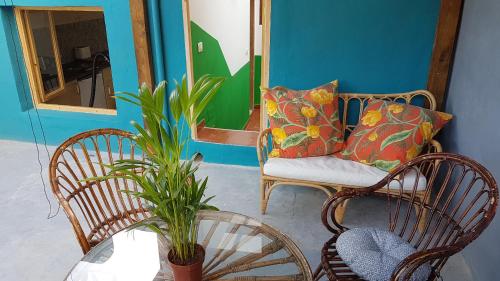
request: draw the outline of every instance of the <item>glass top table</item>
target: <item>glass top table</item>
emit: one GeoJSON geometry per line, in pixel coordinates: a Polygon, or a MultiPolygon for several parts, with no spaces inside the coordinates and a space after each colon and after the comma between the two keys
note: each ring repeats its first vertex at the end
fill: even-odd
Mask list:
{"type": "MultiPolygon", "coordinates": [[[[312,274],[308,262],[293,241],[274,228],[249,217],[235,213],[215,211],[201,211],[198,216],[198,243],[204,247],[206,252],[203,273],[203,280],[231,280],[235,281],[258,280],[312,280],[312,274]]],[[[128,228],[119,232],[96,246],[84,256],[80,262],[75,265],[65,280],[70,281],[108,281],[173,280],[167,259],[167,254],[169,250],[169,239],[159,235],[142,226],[128,228]]]]}

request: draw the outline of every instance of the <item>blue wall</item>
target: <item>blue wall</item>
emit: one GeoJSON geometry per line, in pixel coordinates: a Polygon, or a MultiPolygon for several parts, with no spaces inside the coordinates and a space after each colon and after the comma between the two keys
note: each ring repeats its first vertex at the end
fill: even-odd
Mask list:
{"type": "MultiPolygon", "coordinates": [[[[444,130],[442,134],[445,150],[462,154],[477,160],[490,170],[496,179],[500,182],[500,148],[499,144],[500,136],[498,112],[500,105],[500,28],[500,0],[471,0],[465,2],[463,16],[446,107],[446,111],[454,115],[454,120],[444,130]]],[[[500,230],[500,217],[498,213],[493,222],[480,238],[464,250],[464,256],[472,271],[473,280],[499,280],[500,248],[499,236],[500,230]]]]}
{"type": "MultiPolygon", "coordinates": [[[[4,5],[29,6],[102,6],[104,10],[115,92],[120,91],[136,92],[138,87],[137,74],[132,31],[128,1],[116,0],[101,1],[97,0],[12,0],[2,0],[0,6],[0,62],[0,78],[2,105],[0,112],[0,138],[33,141],[33,137],[29,123],[29,115],[33,121],[38,142],[41,142],[41,132],[36,112],[31,105],[31,97],[24,64],[19,44],[19,38],[11,7],[4,5]]],[[[117,104],[118,112],[116,116],[67,112],[47,110],[38,110],[39,116],[49,144],[57,144],[72,135],[85,130],[103,127],[112,127],[130,129],[129,120],[140,118],[140,112],[135,108],[118,100],[117,104]]]]}
{"type": "Polygon", "coordinates": [[[407,91],[426,88],[428,73],[440,3],[438,0],[336,0],[294,1],[272,0],[272,7],[270,74],[270,86],[283,85],[295,88],[305,88],[317,86],[339,78],[341,92],[367,92],[371,93],[407,91]]]}
{"type": "MultiPolygon", "coordinates": [[[[313,5],[307,1],[272,0],[270,84],[301,88],[312,87],[336,79],[341,80],[341,91],[383,92],[403,91],[425,88],[433,42],[435,27],[440,1],[432,0],[411,1],[406,0],[315,0],[313,5]]],[[[118,0],[101,1],[97,0],[14,0],[14,5],[38,6],[42,5],[65,6],[104,6],[115,90],[135,92],[138,84],[128,1],[118,0]]],[[[19,76],[14,49],[19,39],[11,43],[9,32],[10,9],[1,7],[0,36],[0,60],[7,63],[0,64],[0,82],[5,109],[0,112],[0,138],[33,141],[28,123],[28,112],[35,119],[35,110],[21,110],[23,102],[22,83],[16,83],[19,76]]],[[[157,30],[161,27],[161,40],[153,39],[155,54],[161,48],[163,56],[155,55],[154,67],[166,76],[156,74],[156,80],[166,79],[171,91],[174,79],[180,80],[186,69],[181,0],[158,0],[160,12],[150,25],[157,30]]],[[[40,116],[50,144],[57,144],[72,134],[97,127],[114,127],[130,129],[129,120],[141,118],[137,109],[118,101],[118,116],[109,116],[40,110],[40,116]]],[[[195,142],[191,146],[191,151],[197,150],[203,153],[206,161],[232,164],[257,165],[256,148],[195,142]]],[[[154,7],[154,1],[148,1],[150,13],[154,7]]],[[[24,66],[21,62],[21,73],[25,74],[24,66]]]]}
{"type": "MultiPolygon", "coordinates": [[[[341,82],[342,90],[349,91],[384,92],[407,91],[426,87],[429,66],[440,1],[432,0],[413,1],[407,0],[356,0],[315,0],[313,5],[307,1],[298,1],[272,0],[272,6],[270,72],[270,86],[281,85],[298,88],[304,88],[316,86],[338,78],[341,82]]],[[[181,1],[161,1],[161,13],[167,77],[171,90],[173,78],[179,80],[186,71],[182,9],[181,1]]],[[[202,152],[207,161],[228,163],[257,165],[255,148],[241,147],[203,143],[195,143],[192,147],[202,152]]]]}

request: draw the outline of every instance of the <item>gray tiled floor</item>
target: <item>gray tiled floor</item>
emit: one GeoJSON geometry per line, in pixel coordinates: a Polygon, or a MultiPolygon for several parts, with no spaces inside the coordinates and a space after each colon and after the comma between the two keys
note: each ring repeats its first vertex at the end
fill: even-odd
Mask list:
{"type": "MultiPolygon", "coordinates": [[[[67,272],[81,257],[81,252],[68,221],[62,211],[55,218],[47,219],[48,205],[45,200],[40,178],[36,151],[33,144],[0,140],[0,188],[3,194],[0,198],[0,269],[0,280],[62,280],[67,272]]],[[[209,175],[209,193],[217,195],[213,203],[223,210],[233,211],[254,217],[278,228],[291,237],[303,251],[313,268],[318,264],[319,259],[318,252],[322,244],[329,236],[320,221],[320,208],[326,196],[321,192],[304,188],[282,187],[273,192],[267,216],[260,215],[258,205],[259,201],[258,182],[259,170],[255,168],[209,164],[203,164],[198,175],[209,175]]],[[[349,206],[346,223],[359,223],[372,220],[373,210],[384,203],[371,200],[349,206]]],[[[471,280],[469,271],[461,256],[455,256],[448,263],[443,274],[445,280],[471,280]]],[[[46,154],[41,154],[42,163],[46,168],[48,160],[46,154]]],[[[51,199],[50,188],[46,180],[48,192],[51,199]]],[[[47,173],[45,169],[42,174],[46,178],[47,173]]]]}

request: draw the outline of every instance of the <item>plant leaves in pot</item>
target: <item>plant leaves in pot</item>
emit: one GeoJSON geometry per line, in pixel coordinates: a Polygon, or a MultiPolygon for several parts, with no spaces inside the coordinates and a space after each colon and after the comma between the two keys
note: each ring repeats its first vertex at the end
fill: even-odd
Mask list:
{"type": "Polygon", "coordinates": [[[196,219],[198,211],[210,209],[218,210],[207,203],[214,197],[206,198],[207,178],[198,181],[194,175],[198,168],[197,161],[189,158],[190,128],[196,125],[199,116],[223,84],[224,78],[205,75],[198,79],[189,92],[186,79],[184,75],[181,85],[176,82],[175,88],[168,99],[169,104],[167,113],[165,110],[166,86],[165,82],[160,83],[153,92],[144,84],[139,90],[139,94],[125,93],[118,93],[116,98],[140,107],[142,112],[144,125],[131,121],[137,132],[132,138],[144,155],[143,160],[129,159],[118,160],[109,166],[110,170],[106,178],[122,178],[136,182],[142,189],[138,191],[127,191],[145,202],[148,206],[149,212],[154,216],[156,220],[146,220],[141,223],[157,233],[170,239],[171,248],[168,257],[176,281],[201,281],[202,268],[205,252],[203,248],[197,244],[197,232],[196,219]]]}

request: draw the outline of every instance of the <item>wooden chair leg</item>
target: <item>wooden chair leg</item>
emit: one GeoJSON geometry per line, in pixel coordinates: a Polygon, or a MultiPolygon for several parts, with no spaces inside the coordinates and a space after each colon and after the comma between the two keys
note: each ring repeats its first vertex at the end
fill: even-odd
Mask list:
{"type": "MultiPolygon", "coordinates": [[[[335,212],[335,217],[336,221],[340,224],[344,222],[343,221],[348,202],[350,200],[345,200],[343,203],[338,206],[335,212]]],[[[342,188],[338,188],[337,191],[338,192],[342,191],[342,188]]]]}
{"type": "Polygon", "coordinates": [[[341,224],[343,223],[343,221],[347,204],[349,200],[345,200],[341,205],[339,205],[335,211],[335,218],[338,223],[341,224]]]}
{"type": "Polygon", "coordinates": [[[261,201],[260,203],[261,207],[261,214],[265,214],[267,209],[268,199],[269,197],[267,193],[268,181],[261,179],[260,183],[261,201]]]}
{"type": "Polygon", "coordinates": [[[323,268],[321,264],[322,263],[320,263],[313,274],[313,281],[318,281],[325,275],[325,271],[324,273],[323,268]]]}
{"type": "MultiPolygon", "coordinates": [[[[421,233],[425,230],[426,222],[427,224],[428,211],[429,213],[428,209],[422,206],[421,208],[423,208],[421,217],[418,223],[418,229],[421,233]]],[[[424,195],[419,199],[423,201],[425,205],[429,205],[430,203],[430,195],[426,196],[424,195]]],[[[417,216],[420,208],[416,206],[415,205],[415,209],[417,216]]]]}

